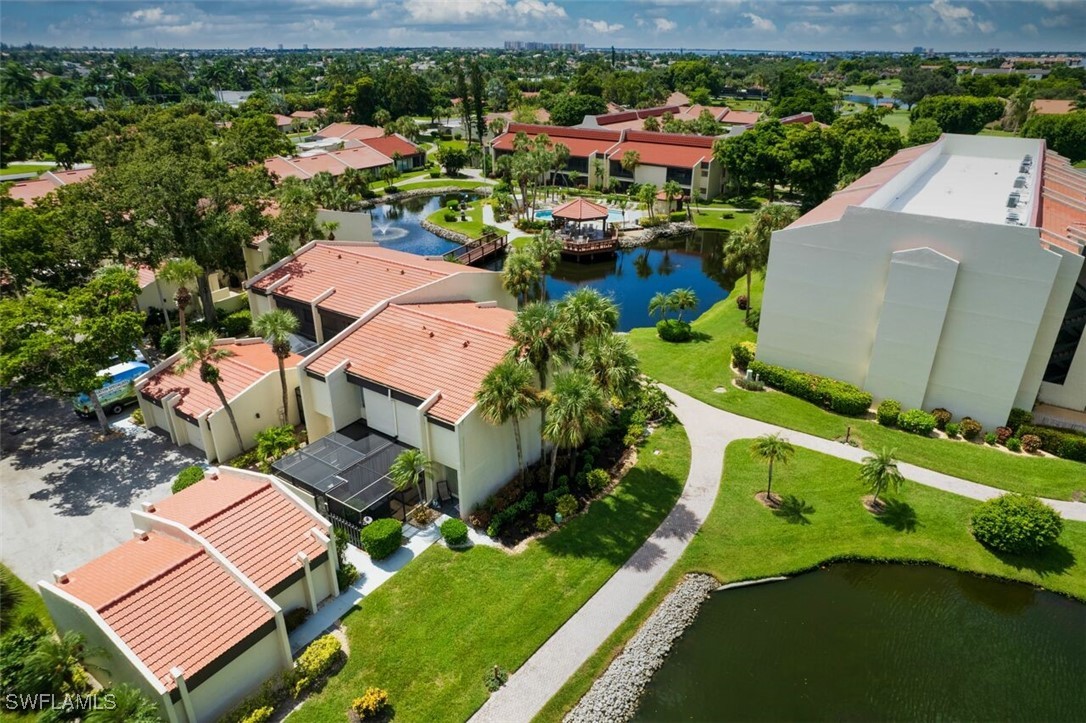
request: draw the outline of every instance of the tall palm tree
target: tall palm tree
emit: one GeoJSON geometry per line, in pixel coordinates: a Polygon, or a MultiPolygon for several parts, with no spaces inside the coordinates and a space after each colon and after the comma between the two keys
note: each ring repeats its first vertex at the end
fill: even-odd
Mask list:
{"type": "Polygon", "coordinates": [[[88,723],[159,723],[161,719],[158,706],[133,685],[122,684],[109,688],[108,693],[113,696],[113,707],[108,709],[104,707],[94,709],[83,719],[88,723]]]}
{"type": "Polygon", "coordinates": [[[526,304],[540,286],[542,273],[538,260],[531,254],[525,251],[514,251],[507,258],[502,271],[502,284],[504,289],[515,296],[520,304],[526,304]]]}
{"type": "Polygon", "coordinates": [[[797,219],[799,215],[798,209],[794,206],[781,203],[770,203],[759,208],[752,216],[751,222],[765,251],[766,256],[768,260],[769,245],[772,232],[785,228],[797,219]]]}
{"type": "Polygon", "coordinates": [[[622,168],[629,173],[631,177],[635,177],[635,172],[641,161],[639,152],[634,150],[628,150],[622,155],[620,162],[622,168]]]}
{"type": "Polygon", "coordinates": [[[686,311],[696,309],[699,303],[699,299],[693,289],[689,288],[680,288],[672,291],[669,295],[669,300],[673,309],[677,310],[677,318],[681,323],[683,312],[686,311]]]}
{"type": "Polygon", "coordinates": [[[562,240],[548,230],[543,230],[528,243],[527,250],[537,262],[541,273],[540,286],[541,291],[540,298],[546,298],[546,281],[549,274],[553,273],[561,259],[563,244],[562,240]]]}
{"type": "Polygon", "coordinates": [[[503,117],[497,116],[489,120],[488,129],[492,136],[496,137],[502,134],[505,129],[505,121],[503,117]]]}
{"type": "Polygon", "coordinates": [[[183,345],[186,341],[186,310],[192,300],[192,295],[187,283],[197,280],[202,272],[200,265],[192,258],[175,258],[167,261],[157,273],[157,277],[167,282],[177,284],[177,289],[174,295],[174,300],[179,312],[180,343],[183,345]]]}
{"type": "Polygon", "coordinates": [[[545,390],[548,372],[552,364],[561,363],[567,359],[571,342],[571,335],[562,318],[557,306],[553,304],[534,302],[526,305],[519,310],[507,333],[514,340],[514,345],[509,354],[511,358],[529,363],[535,370],[540,380],[540,388],[545,390]]]}
{"type": "Polygon", "coordinates": [[[589,372],[607,395],[625,400],[636,387],[640,374],[638,358],[630,346],[627,337],[614,334],[603,334],[590,339],[584,348],[581,363],[582,368],[589,372]]]}
{"type": "Polygon", "coordinates": [[[393,462],[389,469],[389,476],[396,489],[401,492],[414,485],[418,493],[420,504],[424,504],[422,484],[426,475],[431,474],[432,463],[425,453],[418,449],[410,448],[400,452],[393,462]]]}
{"type": "Polygon", "coordinates": [[[193,367],[198,367],[201,381],[211,385],[227,413],[240,451],[245,451],[245,446],[234,413],[221,387],[221,372],[214,362],[233,355],[229,349],[217,345],[214,333],[209,332],[192,336],[180,349],[181,359],[176,365],[176,370],[182,373],[193,367]]]}
{"type": "Polygon", "coordinates": [[[607,403],[603,391],[590,375],[580,370],[573,370],[557,374],[550,394],[551,402],[546,411],[543,429],[544,439],[553,444],[549,476],[549,488],[553,488],[555,470],[559,448],[570,451],[570,477],[574,474],[575,456],[571,453],[587,441],[601,434],[606,426],[607,403]]]}
{"type": "Polygon", "coordinates": [[[277,309],[263,314],[255,319],[252,324],[252,332],[266,340],[277,358],[281,383],[282,401],[281,421],[284,425],[289,421],[288,390],[287,381],[285,373],[285,360],[291,356],[291,341],[290,336],[298,331],[299,321],[295,315],[286,309],[277,309]]]}
{"type": "Polygon", "coordinates": [[[482,417],[490,424],[500,427],[508,422],[512,422],[518,461],[518,468],[522,473],[525,469],[520,424],[539,404],[539,391],[535,386],[531,367],[507,358],[494,367],[484,378],[476,395],[482,417]]]}
{"type": "Polygon", "coordinates": [[[650,316],[659,316],[661,320],[665,318],[669,312],[673,310],[671,295],[661,292],[657,292],[650,300],[648,308],[650,316]]]}
{"type": "Polygon", "coordinates": [[[564,322],[568,328],[579,357],[583,353],[585,343],[591,338],[610,334],[618,326],[619,312],[618,307],[611,298],[590,287],[582,287],[567,294],[558,305],[564,322]]]}
{"type": "Polygon", "coordinates": [[[778,434],[765,434],[755,439],[751,444],[750,450],[753,457],[768,464],[768,480],[766,492],[767,501],[772,501],[771,487],[773,474],[774,463],[778,461],[785,465],[796,451],[793,445],[778,434]]]}
{"type": "Polygon", "coordinates": [[[680,184],[673,180],[665,182],[663,189],[665,193],[668,212],[672,212],[672,201],[679,200],[680,202],[684,195],[683,190],[680,184]]]}
{"type": "Polygon", "coordinates": [[[899,490],[904,478],[897,466],[897,462],[894,456],[897,450],[884,448],[870,456],[866,457],[862,462],[860,472],[860,477],[863,482],[873,493],[871,507],[877,509],[879,505],[878,496],[888,489],[899,490]]]}
{"type": "Polygon", "coordinates": [[[753,271],[765,269],[765,252],[759,240],[756,230],[751,224],[737,231],[730,234],[723,248],[723,265],[733,273],[742,274],[746,276],[746,294],[748,301],[746,308],[745,318],[749,318],[750,309],[752,305],[750,297],[753,271]]]}

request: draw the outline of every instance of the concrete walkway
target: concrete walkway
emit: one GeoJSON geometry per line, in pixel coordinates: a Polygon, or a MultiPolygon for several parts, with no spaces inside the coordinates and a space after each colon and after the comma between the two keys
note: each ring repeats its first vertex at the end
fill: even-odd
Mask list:
{"type": "MultiPolygon", "coordinates": [[[[733,414],[706,404],[673,389],[662,386],[675,403],[674,412],[686,430],[693,451],[688,479],[678,502],[656,531],[595,595],[531,656],[470,720],[476,723],[528,723],[591,655],[638,606],[676,562],[711,510],[720,484],[725,447],[732,441],[778,432],[795,445],[858,463],[871,452],[733,414]]],[[[903,463],[898,467],[909,481],[982,501],[1005,493],[1001,490],[903,463]]],[[[1086,521],[1086,504],[1044,499],[1066,519],[1086,521]]]]}

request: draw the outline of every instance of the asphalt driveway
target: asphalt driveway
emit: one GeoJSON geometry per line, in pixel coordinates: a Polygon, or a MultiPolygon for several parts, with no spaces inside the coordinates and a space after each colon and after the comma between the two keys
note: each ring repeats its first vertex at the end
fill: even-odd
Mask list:
{"type": "Polygon", "coordinates": [[[173,446],[167,438],[125,421],[132,409],[110,419],[119,433],[102,441],[97,423],[80,419],[72,411],[70,405],[35,392],[5,394],[0,404],[0,560],[28,583],[51,578],[52,570],[71,570],[131,537],[132,525],[129,510],[146,500],[156,500],[169,495],[173,478],[185,466],[204,463],[197,450],[173,446]]]}

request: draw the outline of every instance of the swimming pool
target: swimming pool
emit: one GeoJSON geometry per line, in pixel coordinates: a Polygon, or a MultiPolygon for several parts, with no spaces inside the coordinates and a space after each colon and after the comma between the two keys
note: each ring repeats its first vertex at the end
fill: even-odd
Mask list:
{"type": "MultiPolygon", "coordinates": [[[[608,209],[608,223],[624,222],[624,215],[622,211],[614,209],[608,209]]],[[[537,220],[543,220],[550,221],[553,217],[553,211],[549,209],[535,211],[534,218],[537,220]]],[[[632,220],[637,216],[631,211],[626,213],[625,220],[632,220]]]]}

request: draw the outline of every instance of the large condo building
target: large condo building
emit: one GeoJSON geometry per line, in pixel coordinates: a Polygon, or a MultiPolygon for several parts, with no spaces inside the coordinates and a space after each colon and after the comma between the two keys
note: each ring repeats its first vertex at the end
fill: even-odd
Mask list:
{"type": "Polygon", "coordinates": [[[772,237],[758,344],[759,360],[838,378],[864,387],[878,399],[895,398],[907,407],[943,407],[992,427],[1004,424],[1012,407],[1031,408],[1038,402],[1072,410],[1072,420],[1086,410],[1086,272],[1083,267],[1083,246],[1086,241],[1086,177],[1038,139],[945,135],[933,144],[905,149],[772,237]]]}

